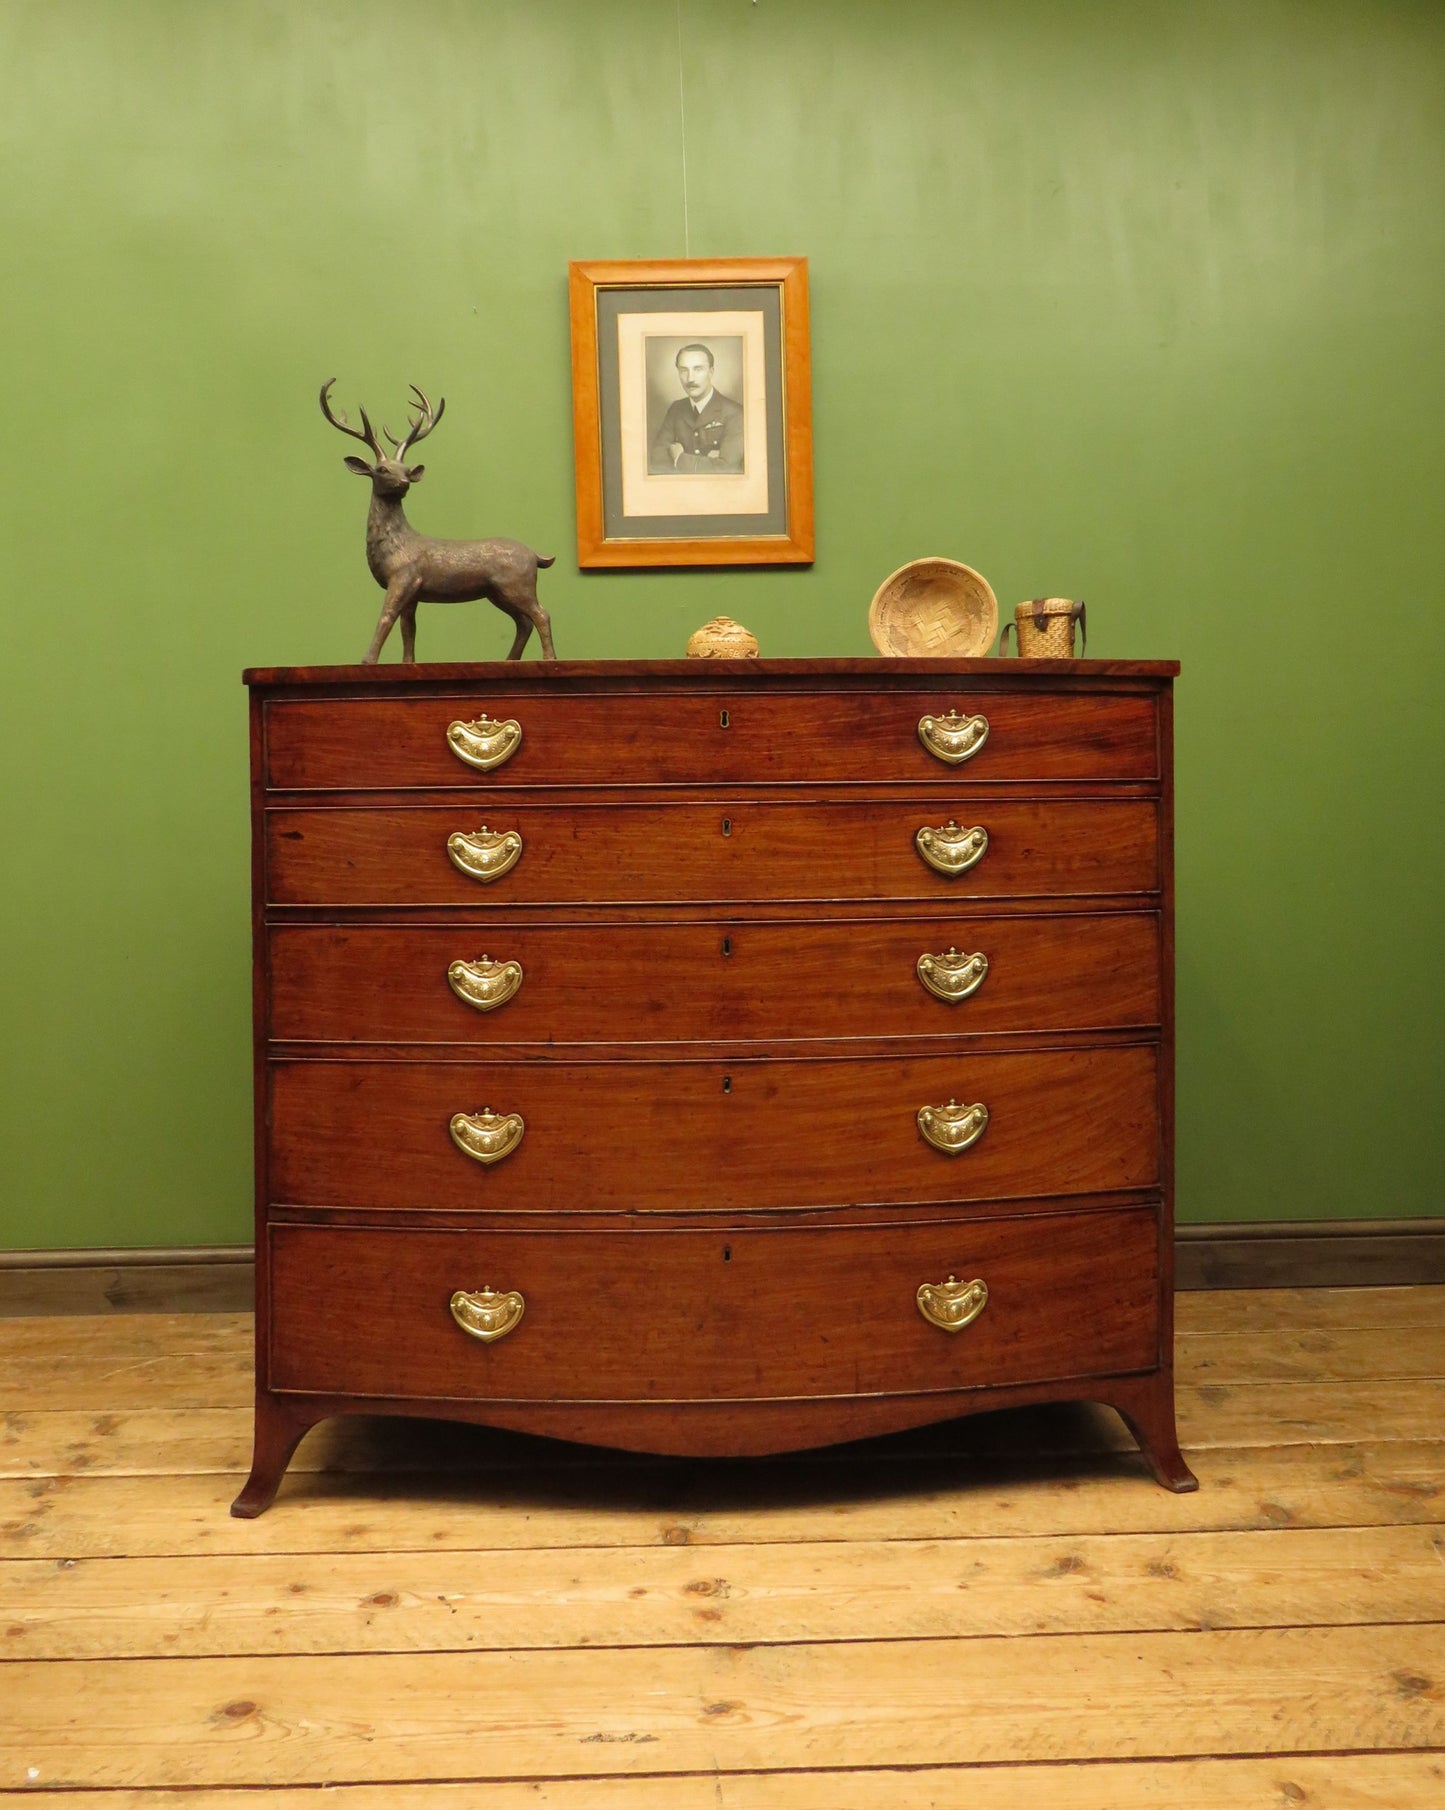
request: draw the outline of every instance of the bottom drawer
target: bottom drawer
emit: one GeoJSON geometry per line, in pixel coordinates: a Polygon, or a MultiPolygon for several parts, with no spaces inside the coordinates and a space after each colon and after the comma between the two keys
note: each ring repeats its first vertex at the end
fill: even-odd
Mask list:
{"type": "MultiPolygon", "coordinates": [[[[622,1232],[361,1230],[290,1225],[271,1228],[270,1382],[272,1389],[394,1398],[534,1402],[733,1400],[943,1391],[1149,1369],[1158,1361],[1158,1218],[1152,1207],[951,1223],[721,1232],[644,1230],[622,1232]],[[456,1290],[520,1295],[521,1318],[500,1337],[484,1343],[460,1327],[449,1305],[456,1290]],[[919,1286],[946,1283],[984,1282],[987,1302],[960,1331],[942,1330],[919,1307],[919,1286]]],[[[981,1290],[956,1307],[978,1309],[981,1290]]]]}

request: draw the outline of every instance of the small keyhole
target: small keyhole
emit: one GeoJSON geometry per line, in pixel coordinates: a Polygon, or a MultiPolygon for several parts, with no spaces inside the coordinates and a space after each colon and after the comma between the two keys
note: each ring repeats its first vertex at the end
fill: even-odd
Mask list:
{"type": "Polygon", "coordinates": [[[720,727],[726,729],[730,727],[730,716],[728,710],[722,709],[719,716],[720,727]]]}
{"type": "Polygon", "coordinates": [[[723,1261],[726,1263],[730,1262],[732,1254],[730,1246],[725,1246],[723,1252],[723,1261]]]}
{"type": "Polygon", "coordinates": [[[721,943],[721,952],[724,957],[729,957],[732,952],[732,942],[730,936],[724,936],[721,943]]]}
{"type": "Polygon", "coordinates": [[[724,1076],[722,1084],[722,1090],[726,1095],[731,1093],[733,1084],[731,1076],[724,1076]]]}
{"type": "Polygon", "coordinates": [[[726,837],[730,837],[732,833],[732,821],[729,817],[722,820],[722,834],[726,837]]]}

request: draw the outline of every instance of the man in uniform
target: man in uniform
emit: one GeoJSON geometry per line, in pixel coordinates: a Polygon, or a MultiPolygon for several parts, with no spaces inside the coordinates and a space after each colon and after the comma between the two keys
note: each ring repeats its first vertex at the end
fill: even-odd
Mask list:
{"type": "Polygon", "coordinates": [[[699,342],[684,346],[676,356],[676,369],[685,395],[671,404],[651,443],[649,469],[652,473],[742,472],[744,463],[743,406],[713,388],[714,357],[709,348],[699,342]]]}

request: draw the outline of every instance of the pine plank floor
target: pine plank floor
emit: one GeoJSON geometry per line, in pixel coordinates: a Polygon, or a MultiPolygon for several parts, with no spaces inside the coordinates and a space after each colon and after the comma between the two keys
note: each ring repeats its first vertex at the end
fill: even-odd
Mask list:
{"type": "Polygon", "coordinates": [[[803,1457],[722,1465],[629,1457],[434,1422],[336,1421],[307,1436],[272,1511],[251,1523],[227,1514],[249,1456],[250,1324],[247,1316],[191,1314],[0,1320],[0,1810],[42,1797],[49,1810],[604,1810],[1426,1810],[1445,1806],[1445,1288],[1191,1293],[1178,1301],[1180,1431],[1202,1489],[1174,1498],[1149,1482],[1116,1418],[1086,1405],[1001,1414],[803,1457]]]}

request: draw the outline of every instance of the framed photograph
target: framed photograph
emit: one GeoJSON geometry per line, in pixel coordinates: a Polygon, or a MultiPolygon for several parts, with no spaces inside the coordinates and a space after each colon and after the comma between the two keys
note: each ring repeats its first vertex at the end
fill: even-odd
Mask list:
{"type": "Polygon", "coordinates": [[[813,561],[812,438],[806,259],[573,262],[569,267],[579,564],[584,568],[785,564],[813,561]]]}

